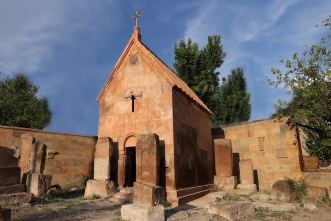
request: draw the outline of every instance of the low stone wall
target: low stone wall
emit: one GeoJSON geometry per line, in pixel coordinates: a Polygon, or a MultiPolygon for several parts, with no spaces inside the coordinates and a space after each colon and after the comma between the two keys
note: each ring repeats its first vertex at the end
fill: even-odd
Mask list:
{"type": "Polygon", "coordinates": [[[82,178],[82,174],[93,178],[93,165],[95,145],[97,140],[97,136],[90,136],[70,134],[24,128],[0,126],[0,167],[13,166],[23,166],[25,162],[21,162],[20,158],[16,158],[9,154],[11,147],[15,146],[21,150],[22,150],[22,145],[21,134],[30,134],[34,137],[36,141],[43,143],[47,146],[47,150],[48,154],[46,158],[44,174],[53,174],[52,184],[58,184],[62,186],[69,184],[76,185],[80,184],[82,178]]]}

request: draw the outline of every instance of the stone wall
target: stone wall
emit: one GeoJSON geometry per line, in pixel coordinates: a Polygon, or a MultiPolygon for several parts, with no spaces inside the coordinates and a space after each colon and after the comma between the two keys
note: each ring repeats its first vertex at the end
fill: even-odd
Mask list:
{"type": "Polygon", "coordinates": [[[185,188],[204,185],[212,183],[212,178],[214,174],[214,168],[213,164],[214,160],[214,155],[212,139],[210,128],[210,115],[207,113],[194,102],[179,90],[174,90],[173,94],[174,118],[175,149],[175,171],[176,189],[180,189],[185,188]]]}
{"type": "Polygon", "coordinates": [[[283,179],[286,177],[297,179],[301,177],[306,178],[310,185],[314,186],[329,187],[331,182],[331,173],[326,171],[304,172],[305,168],[304,162],[308,161],[303,157],[300,139],[296,128],[292,128],[286,123],[287,117],[279,120],[275,119],[260,120],[233,125],[212,129],[214,139],[220,138],[231,139],[233,154],[233,168],[235,177],[240,175],[239,166],[239,160],[251,159],[253,166],[255,183],[259,186],[259,189],[270,189],[275,181],[283,179]]]}
{"type": "MultiPolygon", "coordinates": [[[[52,184],[58,184],[62,186],[64,185],[71,184],[75,185],[80,183],[83,174],[92,177],[93,175],[93,163],[95,146],[97,139],[97,137],[61,133],[23,128],[14,127],[0,126],[0,167],[11,166],[19,166],[24,167],[25,162],[8,154],[10,147],[15,146],[22,150],[22,145],[21,134],[32,134],[36,141],[43,143],[47,146],[47,153],[44,174],[53,174],[52,184]]],[[[21,153],[23,157],[25,153],[21,153]]]]}

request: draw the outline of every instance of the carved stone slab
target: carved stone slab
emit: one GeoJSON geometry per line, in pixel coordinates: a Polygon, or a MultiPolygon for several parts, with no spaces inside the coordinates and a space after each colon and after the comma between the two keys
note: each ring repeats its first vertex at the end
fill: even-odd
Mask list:
{"type": "Polygon", "coordinates": [[[45,144],[38,142],[33,144],[32,145],[31,149],[30,162],[30,172],[33,173],[38,173],[42,174],[44,169],[45,162],[46,156],[46,151],[47,147],[45,144]]]}
{"type": "Polygon", "coordinates": [[[282,158],[287,158],[288,157],[287,150],[286,148],[275,148],[275,153],[277,157],[282,158]]]}
{"type": "Polygon", "coordinates": [[[240,183],[243,184],[254,184],[254,181],[253,168],[251,159],[244,159],[246,160],[242,160],[239,162],[240,174],[240,183]]]}
{"type": "Polygon", "coordinates": [[[21,155],[19,165],[21,168],[21,172],[24,173],[28,172],[30,169],[30,159],[32,144],[35,143],[35,140],[32,134],[22,134],[21,137],[22,144],[21,151],[21,155]]]}
{"type": "Polygon", "coordinates": [[[109,156],[105,156],[107,157],[99,158],[95,158],[94,161],[94,179],[99,180],[101,180],[110,179],[111,163],[111,157],[109,156]]]}
{"type": "Polygon", "coordinates": [[[145,205],[154,206],[160,203],[161,200],[165,198],[164,195],[165,197],[164,189],[161,187],[152,186],[145,184],[137,182],[134,182],[134,194],[133,203],[136,204],[141,205],[145,205]]]}
{"type": "Polygon", "coordinates": [[[159,136],[153,133],[149,134],[145,134],[139,135],[137,139],[136,152],[136,181],[154,186],[158,186],[160,178],[160,172],[159,149],[159,136]]]}
{"type": "Polygon", "coordinates": [[[229,139],[216,139],[214,140],[215,154],[215,159],[216,175],[225,176],[232,176],[233,174],[233,166],[232,151],[232,147],[231,140],[229,139]]]}
{"type": "Polygon", "coordinates": [[[102,158],[108,156],[113,156],[114,154],[114,149],[113,140],[109,137],[99,137],[97,141],[95,153],[95,158],[102,158]]]}

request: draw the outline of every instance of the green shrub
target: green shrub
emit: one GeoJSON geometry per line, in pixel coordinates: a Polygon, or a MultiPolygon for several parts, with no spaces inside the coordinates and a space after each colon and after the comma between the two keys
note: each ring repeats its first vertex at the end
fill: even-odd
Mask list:
{"type": "Polygon", "coordinates": [[[291,192],[291,200],[296,201],[300,203],[302,201],[302,197],[306,195],[306,189],[309,184],[308,183],[304,178],[301,178],[297,181],[293,179],[285,177],[285,180],[289,183],[291,192]]]}

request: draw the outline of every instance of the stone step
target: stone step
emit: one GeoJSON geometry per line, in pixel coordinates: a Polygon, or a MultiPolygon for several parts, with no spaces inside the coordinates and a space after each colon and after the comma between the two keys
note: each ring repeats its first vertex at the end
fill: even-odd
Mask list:
{"type": "Polygon", "coordinates": [[[167,196],[174,197],[178,198],[181,197],[195,193],[200,192],[206,190],[208,190],[209,191],[212,185],[210,184],[205,185],[199,186],[187,188],[173,191],[167,191],[167,196]]]}
{"type": "Polygon", "coordinates": [[[20,167],[1,167],[0,170],[0,186],[2,186],[15,185],[20,183],[21,169],[20,167]]]}
{"type": "Polygon", "coordinates": [[[133,193],[123,192],[119,192],[117,193],[112,197],[111,201],[115,202],[113,203],[123,204],[127,202],[132,201],[133,197],[133,193]]]}
{"type": "Polygon", "coordinates": [[[32,203],[31,202],[33,194],[32,193],[28,193],[20,192],[22,193],[18,193],[4,194],[0,195],[0,205],[4,205],[2,206],[9,205],[20,205],[32,203]]]}
{"type": "Polygon", "coordinates": [[[9,194],[13,193],[26,192],[25,185],[23,184],[15,184],[17,185],[1,186],[0,187],[0,194],[9,194]]]}
{"type": "Polygon", "coordinates": [[[121,189],[120,187],[120,192],[130,193],[134,193],[134,188],[132,187],[122,187],[121,189]]]}
{"type": "Polygon", "coordinates": [[[192,194],[187,195],[176,198],[168,199],[168,202],[175,206],[181,205],[187,203],[203,196],[209,193],[210,190],[209,189],[201,191],[197,192],[196,192],[192,194]]]}

